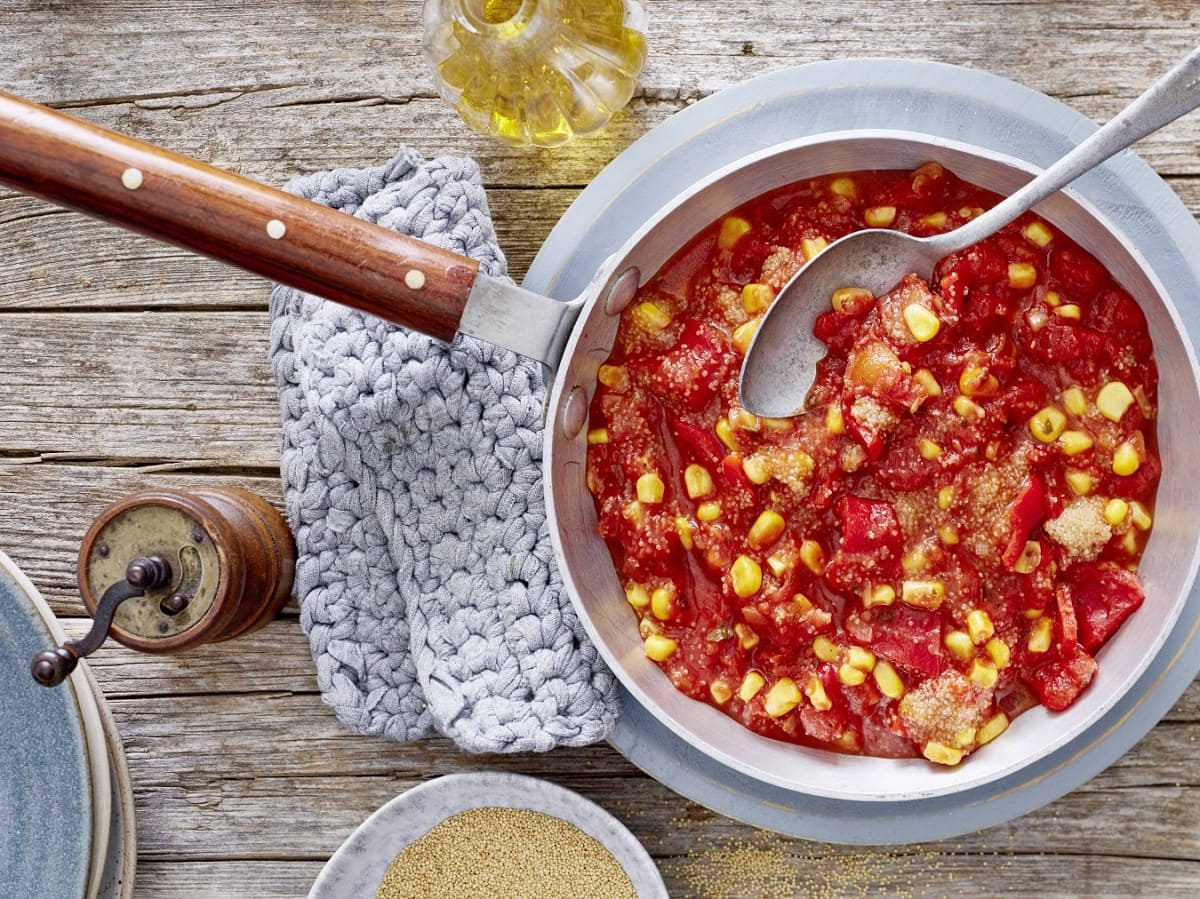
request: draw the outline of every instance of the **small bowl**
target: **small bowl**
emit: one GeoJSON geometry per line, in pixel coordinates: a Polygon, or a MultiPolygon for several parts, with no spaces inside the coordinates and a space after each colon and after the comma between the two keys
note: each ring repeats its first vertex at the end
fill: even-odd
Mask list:
{"type": "MultiPolygon", "coordinates": [[[[1018,717],[1003,736],[951,769],[919,759],[886,759],[849,755],[777,741],[754,733],[723,713],[676,690],[657,665],[645,658],[637,626],[603,541],[580,536],[598,533],[594,503],[584,484],[585,442],[546,437],[551,471],[564,473],[551,481],[551,530],[563,575],[584,625],[601,654],[634,698],[665,726],[716,761],[753,778],[802,794],[851,801],[908,801],[963,792],[1010,775],[1073,740],[1109,710],[1136,681],[1168,636],[1193,586],[1200,554],[1200,482],[1190,471],[1195,422],[1200,420],[1200,380],[1195,356],[1178,312],[1140,251],[1090,203],[1067,190],[1039,204],[1038,213],[1098,257],[1146,313],[1160,373],[1158,439],[1163,468],[1153,529],[1140,568],[1148,599],[1098,654],[1099,670],[1090,688],[1066,711],[1054,714],[1039,706],[1018,717]]],[[[645,279],[660,269],[697,231],[737,206],[774,188],[841,171],[871,169],[908,169],[935,160],[965,180],[1002,195],[1011,195],[1039,171],[1028,163],[989,150],[925,134],[885,129],[826,133],[776,145],[731,164],[703,179],[632,235],[617,255],[625,266],[638,266],[645,279]]],[[[611,345],[619,321],[596,305],[581,328],[595,346],[611,345]]],[[[562,383],[591,383],[597,361],[574,353],[570,344],[562,383]]]]}
{"type": "Polygon", "coordinates": [[[505,772],[476,772],[443,776],[411,789],[382,806],[353,832],[321,871],[307,899],[369,899],[374,896],[396,854],[446,819],[470,809],[499,807],[540,812],[568,822],[598,841],[612,854],[631,881],[640,899],[669,899],[662,878],[649,854],[621,822],[596,804],[567,789],[539,779],[505,772]]]}

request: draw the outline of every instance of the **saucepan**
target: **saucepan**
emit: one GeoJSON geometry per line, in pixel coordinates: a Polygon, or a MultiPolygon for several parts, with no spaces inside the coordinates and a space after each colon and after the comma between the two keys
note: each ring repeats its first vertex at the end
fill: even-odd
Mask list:
{"type": "Polygon", "coordinates": [[[1195,421],[1200,421],[1200,370],[1175,307],[1145,259],[1093,206],[1067,191],[1040,204],[1037,212],[1094,254],[1139,302],[1147,317],[1161,375],[1159,441],[1163,470],[1154,528],[1141,564],[1148,601],[1103,648],[1096,680],[1069,710],[1056,714],[1037,706],[1014,721],[1006,734],[953,769],[940,768],[920,759],[882,759],[846,755],[780,742],[753,733],[715,709],[679,693],[655,664],[645,658],[636,623],[597,525],[596,511],[585,483],[587,413],[599,370],[615,340],[621,312],[647,280],[699,230],[741,204],[776,187],[835,172],[858,169],[910,169],[936,160],[964,179],[1006,196],[1037,174],[1026,162],[972,146],[917,133],[878,130],[829,133],[774,146],[743,158],[698,182],[660,210],[603,264],[581,296],[563,303],[484,276],[470,260],[216,169],[0,93],[0,183],[73,207],[448,341],[458,330],[544,362],[552,374],[545,426],[544,470],[551,535],[562,575],[590,637],[635,701],[699,750],[746,775],[801,794],[859,801],[910,800],[969,790],[1028,766],[1085,731],[1132,686],[1166,639],[1193,585],[1200,556],[1200,482],[1188,470],[1195,421]]]}

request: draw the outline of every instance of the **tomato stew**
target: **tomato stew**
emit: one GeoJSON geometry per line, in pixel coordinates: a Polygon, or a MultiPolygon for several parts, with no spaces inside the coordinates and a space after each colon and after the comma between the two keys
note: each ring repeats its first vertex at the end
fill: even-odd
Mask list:
{"type": "Polygon", "coordinates": [[[999,200],[932,163],[913,171],[852,172],[797,184],[758,198],[701,232],[645,286],[625,313],[591,408],[587,479],[608,544],[650,656],[679,689],[769,737],[876,757],[917,756],[950,766],[1003,732],[1013,717],[1039,702],[1052,710],[1066,709],[1093,679],[1097,651],[1144,599],[1135,571],[1147,538],[1160,468],[1154,436],[1157,375],[1144,315],[1095,258],[1031,213],[984,241],[939,262],[932,285],[912,275],[881,298],[847,284],[815,323],[815,335],[828,346],[803,414],[791,419],[759,419],[738,406],[737,378],[744,352],[762,315],[784,283],[830,241],[868,225],[928,235],[953,229],[999,200]]]}

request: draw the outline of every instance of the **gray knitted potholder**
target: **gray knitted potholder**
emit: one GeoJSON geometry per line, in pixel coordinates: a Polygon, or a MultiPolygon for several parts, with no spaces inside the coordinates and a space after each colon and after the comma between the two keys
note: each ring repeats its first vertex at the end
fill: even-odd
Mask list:
{"type": "MultiPolygon", "coordinates": [[[[539,365],[509,352],[460,335],[451,346],[290,288],[276,287],[272,297],[271,354],[283,418],[282,475],[286,506],[299,549],[296,586],[303,628],[310,638],[323,697],[351,730],[403,740],[417,739],[437,729],[471,752],[544,750],[592,743],[607,736],[619,712],[615,681],[582,630],[553,561],[546,520],[541,469],[544,386],[539,365]]],[[[406,150],[384,166],[319,173],[291,181],[288,191],[476,259],[488,275],[503,276],[506,264],[496,240],[477,166],[469,159],[446,157],[429,162],[406,150]]]]}

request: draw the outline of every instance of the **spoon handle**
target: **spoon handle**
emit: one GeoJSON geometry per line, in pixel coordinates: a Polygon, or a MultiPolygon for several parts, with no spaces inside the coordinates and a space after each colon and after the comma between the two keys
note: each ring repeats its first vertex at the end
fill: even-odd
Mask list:
{"type": "Polygon", "coordinates": [[[1028,184],[983,215],[938,239],[940,253],[950,253],[966,248],[993,233],[1062,188],[1122,150],[1200,106],[1200,47],[1198,47],[1111,120],[1028,184]]]}

